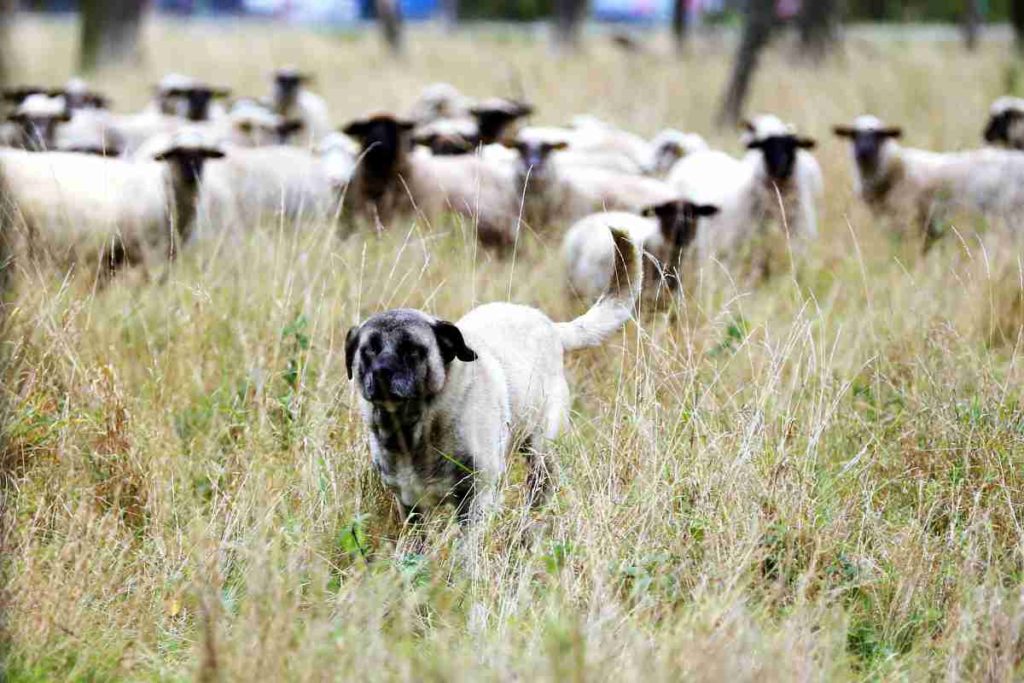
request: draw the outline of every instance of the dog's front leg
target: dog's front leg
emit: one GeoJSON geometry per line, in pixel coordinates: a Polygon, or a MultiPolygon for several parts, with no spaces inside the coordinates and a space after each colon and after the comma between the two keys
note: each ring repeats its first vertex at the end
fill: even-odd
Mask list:
{"type": "Polygon", "coordinates": [[[498,485],[496,479],[491,479],[476,475],[471,489],[460,506],[459,521],[463,528],[459,552],[460,562],[474,580],[478,577],[480,568],[486,530],[497,507],[498,485]]]}

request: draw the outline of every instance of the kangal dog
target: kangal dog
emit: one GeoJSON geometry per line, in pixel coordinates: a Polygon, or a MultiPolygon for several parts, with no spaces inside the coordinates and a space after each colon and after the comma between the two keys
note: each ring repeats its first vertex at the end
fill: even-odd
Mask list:
{"type": "Polygon", "coordinates": [[[563,363],[564,352],[599,346],[631,317],[642,282],[640,252],[624,231],[612,230],[619,258],[608,291],[588,312],[571,322],[557,323],[535,308],[505,303],[492,303],[478,307],[454,324],[417,310],[401,309],[382,312],[350,330],[346,342],[347,375],[357,381],[363,418],[368,429],[372,461],[384,484],[395,493],[405,519],[412,520],[428,509],[447,503],[455,506],[462,524],[472,526],[497,505],[499,482],[511,451],[518,446],[528,459],[531,503],[544,501],[550,489],[549,445],[566,424],[571,401],[563,363]]]}

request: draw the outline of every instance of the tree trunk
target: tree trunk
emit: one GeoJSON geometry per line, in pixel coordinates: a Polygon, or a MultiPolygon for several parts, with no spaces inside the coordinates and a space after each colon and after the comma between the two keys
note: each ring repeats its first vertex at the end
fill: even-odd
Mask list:
{"type": "Polygon", "coordinates": [[[459,21],[459,0],[442,0],[441,5],[443,21],[446,31],[453,32],[456,28],[459,21]]]}
{"type": "Polygon", "coordinates": [[[1016,39],[1017,49],[1024,52],[1024,1],[1020,0],[1011,0],[1010,5],[1010,14],[1011,22],[1014,28],[1016,39]]]}
{"type": "Polygon", "coordinates": [[[811,60],[820,60],[837,41],[839,18],[839,0],[804,0],[798,20],[800,50],[802,55],[811,60]]]}
{"type": "Polygon", "coordinates": [[[587,0],[554,0],[555,22],[555,36],[557,45],[562,49],[573,50],[577,48],[579,43],[580,26],[585,15],[587,4],[587,0]]]}
{"type": "Polygon", "coordinates": [[[10,62],[11,28],[15,7],[15,0],[0,0],[0,88],[6,86],[9,81],[11,66],[10,62]]]}
{"type": "Polygon", "coordinates": [[[392,53],[396,55],[403,53],[403,18],[398,0],[375,0],[375,6],[377,17],[385,42],[392,53]]]}
{"type": "Polygon", "coordinates": [[[982,0],[964,0],[963,27],[965,46],[969,51],[973,51],[977,49],[978,42],[983,18],[982,15],[982,0]]]}
{"type": "Polygon", "coordinates": [[[141,57],[140,44],[142,22],[149,0],[80,0],[81,20],[81,36],[79,66],[82,71],[92,71],[103,66],[124,62],[138,63],[141,57]]]}
{"type": "Polygon", "coordinates": [[[673,0],[672,29],[673,40],[677,53],[682,53],[685,46],[688,29],[687,0],[673,0]]]}
{"type": "Polygon", "coordinates": [[[749,0],[746,19],[742,37],[737,53],[731,79],[722,102],[717,121],[720,127],[734,126],[739,122],[752,80],[758,64],[760,53],[770,40],[775,19],[774,11],[775,5],[774,0],[749,0]]]}

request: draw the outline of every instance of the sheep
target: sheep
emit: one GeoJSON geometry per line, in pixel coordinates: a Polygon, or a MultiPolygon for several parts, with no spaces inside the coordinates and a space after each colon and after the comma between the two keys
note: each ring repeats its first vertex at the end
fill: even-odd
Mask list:
{"type": "Polygon", "coordinates": [[[585,217],[571,227],[563,239],[563,256],[566,266],[569,289],[572,293],[588,302],[596,300],[608,287],[612,277],[614,262],[614,248],[609,236],[609,227],[624,230],[644,254],[644,299],[657,300],[665,286],[671,291],[677,290],[679,281],[678,268],[684,255],[696,236],[700,219],[718,214],[718,208],[711,205],[697,205],[687,201],[676,200],[643,209],[642,216],[625,212],[602,212],[585,217]]]}
{"type": "Polygon", "coordinates": [[[303,73],[291,66],[277,70],[274,75],[272,93],[270,102],[271,108],[275,113],[288,120],[299,120],[302,124],[304,134],[302,144],[306,146],[313,146],[325,136],[332,132],[331,120],[326,102],[319,96],[307,89],[305,85],[313,79],[310,75],[303,73]]]}
{"type": "Polygon", "coordinates": [[[674,129],[664,129],[649,142],[651,157],[644,170],[649,176],[665,178],[675,163],[686,155],[710,149],[703,137],[695,133],[687,133],[674,129]]]}
{"type": "Polygon", "coordinates": [[[694,203],[715,205],[720,209],[719,214],[706,220],[696,236],[695,250],[700,261],[722,256],[730,256],[738,252],[744,242],[750,239],[758,227],[757,200],[759,193],[755,192],[755,180],[754,165],[717,150],[704,150],[685,156],[674,165],[667,178],[668,185],[684,199],[694,203]]]}
{"type": "Polygon", "coordinates": [[[169,73],[162,77],[154,88],[154,95],[153,99],[143,112],[151,114],[160,114],[166,116],[185,116],[185,107],[182,93],[195,84],[195,80],[191,77],[176,73],[169,73]]]}
{"type": "Polygon", "coordinates": [[[855,186],[856,192],[875,214],[902,222],[907,221],[924,236],[924,244],[926,251],[941,234],[940,222],[949,212],[961,210],[1007,222],[1018,229],[1024,209],[1024,156],[1015,151],[988,148],[958,152],[940,153],[904,147],[897,142],[902,136],[902,128],[888,126],[875,116],[865,115],[857,118],[852,126],[842,125],[833,128],[836,135],[850,140],[856,169],[855,186]]]}
{"type": "Polygon", "coordinates": [[[65,99],[69,111],[74,112],[81,110],[96,109],[107,109],[110,105],[110,99],[101,93],[92,90],[84,80],[75,77],[68,80],[63,87],[50,91],[52,96],[61,96],[65,99]]]}
{"type": "Polygon", "coordinates": [[[649,164],[652,154],[650,145],[638,135],[621,129],[594,117],[586,116],[577,116],[572,121],[570,142],[573,150],[580,153],[619,156],[629,160],[638,172],[643,172],[649,164]]]}
{"type": "Polygon", "coordinates": [[[517,236],[519,209],[519,197],[515,183],[517,175],[516,165],[512,159],[493,154],[435,155],[423,147],[417,147],[409,158],[408,189],[418,212],[433,221],[443,212],[449,211],[467,218],[475,225],[477,237],[483,246],[505,250],[513,246],[517,236]]]}
{"type": "Polygon", "coordinates": [[[1017,150],[1024,150],[1024,98],[1020,98],[1004,96],[999,98],[991,105],[989,120],[983,133],[983,138],[987,143],[1017,150]]]}
{"type": "Polygon", "coordinates": [[[636,211],[644,207],[675,199],[676,193],[666,184],[657,180],[582,163],[579,158],[573,156],[570,142],[560,138],[559,129],[535,128],[524,128],[510,146],[519,153],[517,187],[525,199],[524,212],[528,224],[538,228],[576,220],[596,211],[609,210],[636,211]]]}
{"type": "Polygon", "coordinates": [[[193,137],[182,136],[155,160],[142,162],[60,152],[0,151],[0,198],[5,209],[3,231],[5,242],[16,259],[37,253],[47,254],[58,263],[100,267],[110,273],[122,267],[139,264],[148,269],[176,256],[181,245],[187,242],[192,225],[205,161],[223,157],[223,152],[193,137]]]}
{"type": "Polygon", "coordinates": [[[413,148],[412,132],[416,123],[385,113],[376,113],[351,122],[341,131],[358,142],[361,150],[359,160],[345,196],[345,216],[352,218],[360,217],[385,225],[398,215],[413,212],[413,205],[407,186],[411,171],[409,159],[413,148]]]}
{"type": "Polygon", "coordinates": [[[316,147],[315,152],[320,158],[329,181],[333,187],[340,191],[347,187],[354,175],[360,150],[358,145],[350,138],[336,131],[324,137],[316,147]]]}
{"type": "Polygon", "coordinates": [[[802,242],[817,236],[817,207],[823,193],[823,179],[820,165],[809,151],[817,145],[812,138],[799,136],[792,125],[784,123],[775,116],[762,115],[746,123],[748,130],[744,138],[748,152],[745,161],[754,167],[755,192],[760,195],[758,199],[759,209],[765,212],[767,218],[773,219],[792,237],[802,242]]]}

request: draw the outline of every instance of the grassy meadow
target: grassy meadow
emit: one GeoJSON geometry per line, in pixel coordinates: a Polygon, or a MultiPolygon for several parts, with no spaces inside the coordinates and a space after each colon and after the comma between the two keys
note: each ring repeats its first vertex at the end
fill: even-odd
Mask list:
{"type": "MultiPolygon", "coordinates": [[[[668,309],[647,313],[604,348],[569,357],[574,423],[557,444],[557,494],[541,511],[525,508],[522,463],[514,461],[474,579],[456,561],[457,528],[449,514],[431,518],[425,552],[410,552],[390,498],[376,480],[344,363],[344,334],[350,325],[384,308],[412,305],[455,320],[475,304],[504,299],[538,306],[558,320],[579,312],[565,297],[558,227],[523,237],[514,259],[501,260],[475,247],[472,225],[395,223],[385,233],[338,240],[326,226],[252,225],[242,239],[210,237],[191,246],[163,282],[127,275],[101,291],[52,272],[22,277],[8,325],[3,397],[8,416],[3,447],[3,648],[8,680],[724,680],[1012,680],[1024,674],[1024,417],[1020,340],[1024,295],[1020,244],[999,230],[959,224],[926,258],[871,219],[853,198],[846,146],[830,136],[831,126],[868,110],[905,127],[907,144],[943,149],[978,146],[989,103],[1014,79],[1011,45],[993,42],[968,55],[957,43],[855,40],[823,64],[800,64],[783,40],[765,57],[749,110],[777,112],[817,138],[827,186],[819,240],[797,261],[782,255],[768,280],[756,281],[714,263],[690,275],[686,298],[668,309]]],[[[474,96],[521,94],[537,105],[541,124],[588,112],[648,136],[666,125],[701,132],[714,144],[739,152],[737,134],[711,126],[732,54],[727,40],[703,39],[679,60],[659,40],[643,54],[628,54],[593,36],[580,56],[557,57],[541,39],[522,34],[413,32],[404,61],[388,59],[374,35],[339,36],[257,24],[165,24],[149,26],[146,63],[93,78],[125,111],[143,105],[156,78],[173,69],[256,95],[273,67],[290,62],[312,70],[338,124],[372,109],[405,109],[426,83],[444,79],[474,96]]],[[[26,19],[14,32],[18,81],[60,83],[72,73],[75,27],[26,19]]]]}

